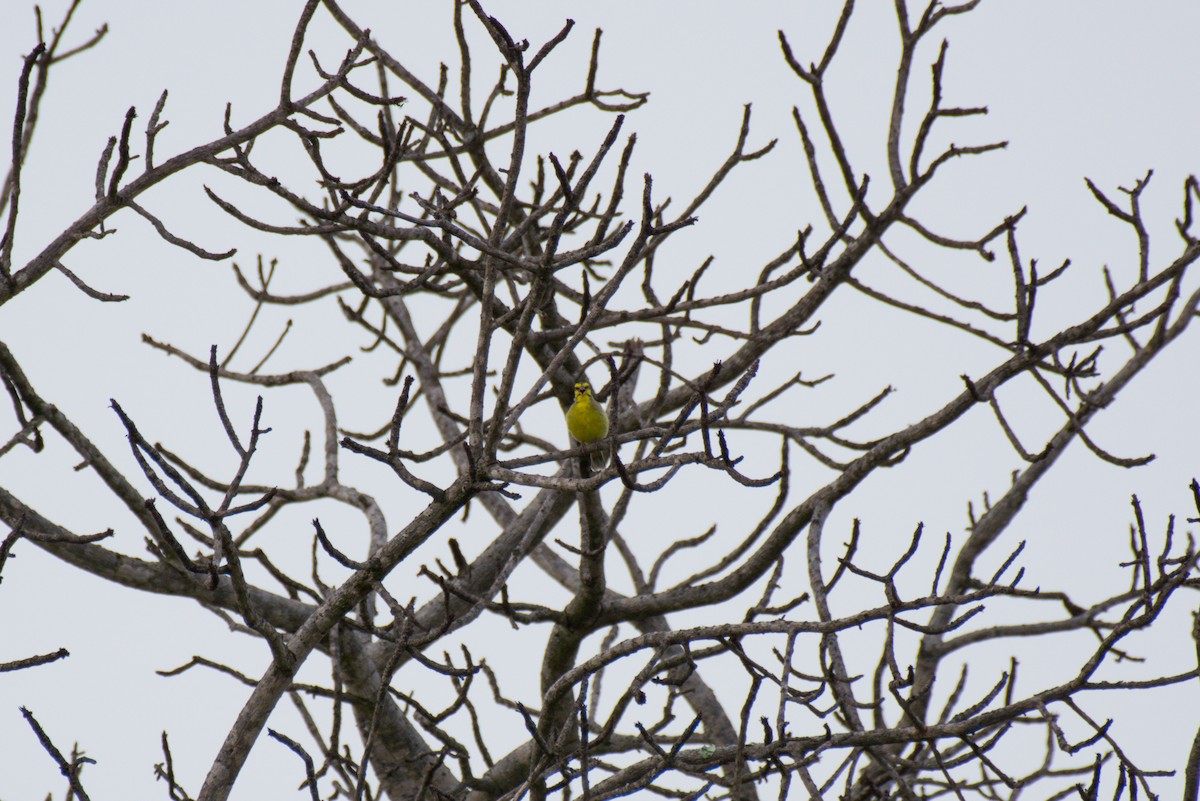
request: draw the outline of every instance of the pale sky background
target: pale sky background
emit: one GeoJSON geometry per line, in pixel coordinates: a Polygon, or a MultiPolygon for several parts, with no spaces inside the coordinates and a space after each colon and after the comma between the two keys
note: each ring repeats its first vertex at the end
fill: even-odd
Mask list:
{"type": "MultiPolygon", "coordinates": [[[[1200,109],[1192,98],[1200,5],[1192,1],[985,0],[978,11],[943,26],[950,43],[945,85],[947,104],[990,107],[988,118],[949,123],[932,147],[1008,139],[1009,149],[949,168],[916,209],[949,235],[976,236],[1026,204],[1030,210],[1020,229],[1022,254],[1047,268],[1069,257],[1077,264],[1073,281],[1043,296],[1048,319],[1069,320],[1103,296],[1102,265],[1126,275],[1135,261],[1134,239],[1089,196],[1084,175],[1111,194],[1155,170],[1143,203],[1159,267],[1180,250],[1174,230],[1185,176],[1200,169],[1200,109]]],[[[652,172],[656,195],[683,205],[733,147],[744,104],[754,103],[750,148],[780,139],[772,156],[741,168],[661,258],[658,269],[681,280],[709,253],[717,258],[702,287],[742,282],[818,215],[791,115],[793,104],[809,111],[807,88],[785,67],[775,35],[782,28],[804,63],[815,60],[840,3],[509,2],[484,3],[514,36],[541,45],[571,16],[576,29],[535,80],[535,107],[582,88],[593,28],[604,28],[599,86],[652,92],[649,105],[629,115],[624,132],[639,136],[632,176],[652,172]]],[[[154,674],[202,653],[259,676],[268,658],[260,642],[235,634],[190,601],[151,597],[96,581],[22,543],[0,583],[0,662],[68,647],[70,659],[0,678],[0,801],[62,796],[65,785],[18,712],[27,705],[63,751],[76,742],[94,760],[83,779],[92,799],[163,798],[166,787],[152,778],[162,730],[168,730],[180,779],[194,794],[248,690],[208,671],[165,680],[154,674]]],[[[191,454],[215,473],[229,468],[231,458],[211,408],[206,377],[139,344],[142,331],[202,355],[213,341],[228,351],[251,309],[226,263],[205,262],[160,242],[141,218],[121,213],[115,236],[76,247],[65,263],[100,290],[134,295],[127,303],[100,305],[53,274],[2,309],[0,331],[44,396],[63,408],[109,455],[130,463],[122,429],[107,404],[116,397],[153,439],[191,454]]],[[[78,43],[104,22],[111,30],[101,46],[54,69],[24,181],[17,265],[91,205],[96,159],[133,104],[142,128],[161,90],[171,90],[157,161],[220,135],[224,104],[232,101],[235,125],[271,109],[299,2],[84,0],[66,40],[78,43]]],[[[1121,456],[1159,455],[1151,465],[1130,472],[1101,463],[1077,444],[1042,483],[989,562],[997,564],[1023,539],[1026,586],[1074,587],[1081,601],[1098,599],[1099,578],[1120,589],[1133,492],[1140,496],[1152,536],[1160,533],[1169,514],[1188,517],[1200,435],[1195,424],[1197,333],[1191,332],[1089,429],[1102,445],[1121,456]]],[[[837,317],[835,304],[822,317],[822,335],[798,350],[797,363],[764,365],[763,389],[801,368],[808,378],[836,372],[835,390],[795,414],[822,423],[891,383],[899,393],[858,434],[863,437],[917,418],[961,391],[960,373],[978,374],[998,356],[983,346],[919,325],[893,337],[889,313],[837,317]]],[[[872,479],[830,519],[831,548],[857,515],[869,536],[865,563],[886,566],[904,549],[918,521],[931,533],[921,555],[933,560],[945,531],[962,537],[967,502],[1000,495],[1020,463],[982,407],[945,439],[916,449],[902,467],[872,479]]],[[[857,167],[885,182],[882,144],[897,41],[891,2],[861,1],[828,89],[857,167]]],[[[211,250],[240,249],[234,261],[251,268],[257,254],[280,259],[279,291],[302,291],[337,280],[324,247],[315,241],[280,242],[246,230],[211,205],[200,188],[234,186],[212,170],[194,170],[149,193],[144,203],[174,230],[211,250]]],[[[17,452],[0,460],[0,484],[80,534],[118,527],[114,548],[144,557],[141,537],[52,434],[46,455],[17,452]]],[[[1084,696],[1095,718],[1116,717],[1116,737],[1143,769],[1182,769],[1195,727],[1200,692],[1189,686],[1122,699],[1084,696]]],[[[439,62],[455,65],[450,2],[364,2],[344,6],[406,65],[434,83],[439,62]]],[[[705,477],[676,485],[638,518],[648,530],[693,537],[714,520],[736,527],[771,503],[773,489],[748,508],[715,494],[726,482],[705,477]]],[[[279,370],[323,364],[362,341],[328,334],[345,329],[334,304],[308,311],[266,310],[253,353],[260,353],[290,316],[299,323],[273,366],[279,370]]],[[[394,403],[387,360],[356,354],[355,365],[333,380],[343,427],[376,428],[394,403]]],[[[257,466],[259,480],[291,474],[300,430],[319,426],[309,394],[291,389],[266,396],[274,438],[257,466]]],[[[1163,675],[1195,666],[1187,597],[1180,597],[1157,637],[1131,639],[1151,661],[1123,675],[1163,675]]],[[[287,797],[303,775],[295,756],[264,736],[256,746],[233,798],[287,797]]],[[[9,0],[0,29],[0,120],[12,112],[21,58],[35,43],[32,8],[9,0]]],[[[531,152],[590,153],[611,124],[611,116],[583,110],[535,130],[531,152]]],[[[404,522],[408,499],[381,470],[342,457],[347,476],[383,500],[392,532],[404,522]]],[[[525,647],[487,654],[520,694],[535,686],[525,647]]],[[[319,11],[308,42],[331,68],[344,52],[345,40],[319,11]]],[[[1062,666],[1062,652],[1020,649],[1025,688],[1062,666]]],[[[795,458],[792,505],[833,476],[814,462],[795,458]]],[[[310,508],[291,515],[295,572],[307,576],[310,508]]],[[[1027,447],[1059,422],[1039,398],[1022,413],[1027,447]]],[[[1004,258],[964,270],[957,286],[1005,285],[1004,258]]],[[[1020,644],[1003,643],[974,678],[988,687],[1020,644]]],[[[476,86],[483,92],[496,72],[490,49],[479,47],[475,63],[476,86]]],[[[254,395],[228,388],[232,415],[245,427],[254,395]]],[[[303,728],[285,702],[270,725],[300,738],[303,728]]],[[[747,473],[768,471],[777,446],[758,454],[746,443],[747,473]]],[[[322,506],[321,520],[361,529],[359,518],[322,506]]],[[[314,656],[300,679],[322,681],[326,660],[314,656]]],[[[536,649],[542,628],[511,634],[502,635],[536,649]]],[[[44,3],[46,26],[57,24],[65,2],[44,3]]],[[[264,203],[264,217],[289,224],[295,215],[264,203]]],[[[934,43],[929,43],[915,69],[923,88],[934,43]]],[[[1018,383],[1006,390],[1009,403],[1037,395],[1018,383]]],[[[686,356],[697,367],[722,355],[698,349],[686,356]]],[[[301,59],[301,86],[311,83],[311,67],[301,59]]],[[[454,531],[470,555],[482,548],[454,531]]],[[[1170,797],[1181,782],[1157,786],[1170,797]]],[[[366,547],[347,535],[347,550],[366,547]]]]}

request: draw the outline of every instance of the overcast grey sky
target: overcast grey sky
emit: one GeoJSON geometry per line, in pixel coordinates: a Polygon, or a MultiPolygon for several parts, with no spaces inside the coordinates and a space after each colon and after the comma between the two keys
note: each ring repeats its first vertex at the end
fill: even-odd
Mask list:
{"type": "MultiPolygon", "coordinates": [[[[1200,108],[1194,98],[1200,5],[1192,0],[984,0],[978,12],[948,23],[947,102],[991,109],[985,119],[950,123],[941,144],[1009,140],[1009,148],[947,172],[920,207],[952,235],[977,235],[1025,205],[1021,253],[1052,266],[1069,257],[1078,265],[1075,283],[1045,299],[1064,308],[1103,296],[1102,265],[1127,270],[1136,256],[1133,239],[1089,196],[1084,175],[1111,193],[1155,170],[1143,207],[1163,260],[1178,249],[1174,229],[1185,176],[1200,169],[1200,108]]],[[[514,36],[539,44],[573,17],[577,28],[536,85],[534,106],[579,90],[593,28],[604,28],[599,85],[651,92],[650,104],[628,117],[639,143],[632,174],[653,173],[657,196],[691,197],[730,151],[745,103],[753,103],[752,148],[778,137],[777,152],[737,174],[668,255],[681,277],[713,253],[712,285],[755,271],[793,236],[799,219],[818,217],[790,110],[808,97],[779,54],[777,29],[811,60],[841,2],[756,3],[536,2],[484,2],[514,36]]],[[[0,583],[0,662],[67,646],[70,660],[0,677],[0,801],[60,796],[64,785],[17,711],[28,705],[62,748],[76,742],[97,762],[84,773],[92,799],[163,798],[153,776],[161,730],[168,729],[181,778],[196,790],[247,690],[210,672],[165,679],[154,674],[206,652],[257,676],[265,665],[265,650],[188,601],[143,596],[85,577],[24,544],[0,583]]],[[[91,205],[97,158],[132,104],[143,124],[162,89],[170,90],[159,160],[219,135],[227,101],[236,124],[271,108],[299,4],[286,2],[84,0],[66,40],[75,43],[106,22],[111,30],[99,47],[55,68],[24,179],[18,264],[91,205]]],[[[114,396],[157,435],[198,448],[218,430],[174,432],[179,419],[213,419],[200,377],[137,343],[143,331],[203,354],[216,335],[227,350],[251,306],[236,294],[229,269],[162,244],[138,217],[116,217],[117,235],[77,247],[67,265],[100,290],[134,295],[124,304],[97,305],[54,275],[2,309],[0,336],[22,359],[34,382],[110,452],[127,454],[123,431],[106,403],[114,396]]],[[[1094,424],[1093,436],[1121,456],[1158,455],[1148,468],[1121,471],[1076,448],[1032,499],[1012,540],[1029,539],[1023,561],[1033,587],[1088,552],[1099,576],[1116,569],[1127,538],[1130,493],[1140,494],[1156,532],[1171,512],[1186,515],[1200,437],[1195,422],[1197,345],[1193,336],[1094,424]]],[[[1003,491],[1009,471],[1019,467],[990,418],[980,414],[957,439],[914,452],[904,471],[863,489],[862,500],[839,514],[905,537],[920,520],[934,533],[963,531],[967,501],[1003,491]]],[[[807,354],[813,376],[835,371],[847,396],[867,397],[890,383],[901,391],[881,419],[901,422],[962,390],[958,376],[988,362],[981,347],[925,331],[902,343],[875,336],[885,321],[828,320],[824,347],[807,354]]],[[[895,20],[881,0],[861,3],[828,88],[861,170],[884,176],[885,102],[894,80],[895,20]]],[[[282,259],[281,292],[319,286],[308,267],[328,257],[316,242],[273,242],[240,226],[211,205],[200,187],[221,177],[198,171],[151,193],[146,204],[175,230],[213,251],[237,246],[239,264],[251,265],[257,252],[282,259]]],[[[121,524],[120,511],[81,476],[68,479],[73,456],[51,436],[50,454],[0,459],[0,483],[83,533],[121,524]]],[[[439,62],[455,65],[449,2],[360,2],[345,7],[411,68],[434,83],[439,62]]],[[[1151,768],[1181,767],[1194,727],[1199,691],[1190,687],[1142,697],[1148,706],[1130,711],[1147,736],[1128,739],[1151,768]]],[[[0,111],[12,110],[21,58],[35,43],[32,8],[9,0],[0,27],[0,111]]],[[[279,797],[300,780],[295,757],[273,742],[260,741],[233,798],[279,797]]],[[[593,149],[611,122],[605,115],[579,113],[539,129],[532,146],[540,152],[593,149]]],[[[312,366],[338,350],[312,317],[280,356],[289,366],[312,366]]],[[[309,398],[281,393],[270,409],[282,438],[314,423],[309,398]]],[[[1195,666],[1186,616],[1178,617],[1171,635],[1146,647],[1158,660],[1195,666]]],[[[331,24],[319,21],[309,42],[330,67],[346,46],[331,24]]],[[[374,425],[380,406],[348,402],[346,427],[374,425]]],[[[800,484],[815,487],[831,474],[799,462],[800,484]]],[[[1030,438],[1053,418],[1045,408],[1029,406],[1030,438]]],[[[363,469],[360,480],[387,495],[387,478],[363,469]]],[[[1055,655],[1030,653],[1029,670],[1052,669],[1055,655]]],[[[269,341],[288,315],[272,311],[261,337],[269,341]]],[[[117,549],[142,556],[141,539],[130,531],[117,549]]],[[[296,453],[285,448],[263,460],[284,470],[296,453]]],[[[482,87],[495,72],[493,57],[474,65],[482,87]]],[[[56,24],[65,3],[43,3],[46,25],[56,24]]],[[[300,728],[282,708],[272,726],[300,728]]],[[[992,279],[981,271],[965,274],[963,285],[992,279]]],[[[694,527],[713,516],[703,507],[694,527]]],[[[307,531],[297,561],[307,559],[307,531]]]]}

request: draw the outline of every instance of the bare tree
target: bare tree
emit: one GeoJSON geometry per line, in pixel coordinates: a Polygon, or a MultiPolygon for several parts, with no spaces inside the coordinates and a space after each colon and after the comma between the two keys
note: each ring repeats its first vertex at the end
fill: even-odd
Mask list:
{"type": "MultiPolygon", "coordinates": [[[[609,798],[642,791],[668,797],[1015,798],[1024,791],[1095,798],[1106,774],[1120,796],[1155,795],[1157,770],[1137,764],[1082,698],[1092,692],[1128,694],[1197,680],[1197,670],[1108,681],[1106,666],[1133,655],[1126,638],[1155,624],[1197,580],[1194,540],[1146,520],[1135,498],[1124,581],[1098,600],[1081,601],[1069,574],[1058,587],[1027,587],[1020,549],[996,551],[1033,490],[1077,441],[1097,459],[1132,468],[1148,458],[1114,455],[1088,433],[1089,423],[1187,331],[1200,299],[1188,270],[1200,255],[1196,178],[1186,178],[1173,255],[1153,258],[1141,205],[1150,174],[1121,190],[1087,184],[1102,208],[1137,241],[1137,262],[1104,271],[1108,296],[1081,315],[1040,300],[1073,266],[1042,267],[1019,248],[1020,208],[966,239],[917,213],[915,200],[943,174],[1006,146],[1002,140],[943,146],[942,129],[987,109],[951,105],[943,96],[944,22],[978,6],[894,3],[900,46],[888,127],[877,135],[887,173],[867,176],[845,138],[824,84],[853,15],[884,13],[848,0],[819,50],[800,53],[780,31],[781,63],[809,93],[792,117],[822,215],[778,236],[774,258],[743,274],[736,289],[712,293],[701,286],[710,262],[687,268],[663,250],[742,164],[768,156],[777,143],[754,144],[748,107],[734,147],[694,199],[670,205],[650,177],[629,174],[635,142],[623,129],[646,96],[604,84],[599,31],[577,94],[535,107],[530,88],[577,36],[569,20],[549,42],[518,41],[475,0],[453,4],[459,66],[428,85],[333,0],[308,0],[299,16],[274,108],[212,140],[164,158],[154,145],[167,121],[165,92],[142,126],[133,107],[99,160],[93,205],[19,264],[22,176],[50,72],[103,37],[72,43],[66,20],[28,54],[20,71],[0,251],[0,304],[57,271],[99,303],[125,299],[90,286],[64,264],[80,241],[107,237],[114,214],[144,217],[166,242],[214,262],[234,256],[205,248],[203,236],[168,229],[143,196],[187,168],[214,167],[246,186],[239,198],[209,188],[211,201],[250,229],[309,242],[308,292],[282,295],[271,283],[287,266],[259,256],[255,269],[232,268],[255,308],[233,348],[196,353],[147,335],[144,343],[194,368],[217,413],[234,469],[210,476],[199,454],[176,453],[115,400],[113,423],[128,435],[129,453],[104,452],[21,367],[22,343],[0,343],[0,373],[12,404],[3,456],[59,439],[130,516],[129,531],[76,531],[2,487],[0,565],[27,542],[77,569],[147,595],[187,597],[270,649],[270,667],[251,677],[213,654],[179,667],[219,670],[250,688],[200,787],[183,786],[165,733],[159,774],[170,798],[226,799],[264,732],[297,755],[295,780],[314,798],[609,798]],[[867,435],[890,388],[868,397],[834,396],[839,412],[819,424],[798,425],[797,400],[837,386],[793,370],[799,344],[820,341],[819,321],[847,293],[988,345],[992,363],[910,423],[867,435]],[[964,537],[833,524],[834,509],[854,509],[862,484],[936,438],[954,438],[967,412],[986,406],[1011,446],[1012,483],[973,512],[964,537]],[[344,357],[276,370],[278,344],[250,357],[260,309],[336,305],[345,318],[344,357]],[[390,366],[375,389],[394,410],[371,431],[351,432],[338,423],[350,395],[331,388],[359,346],[390,366]],[[740,530],[677,531],[679,487],[705,486],[716,476],[744,514],[740,530]],[[341,504],[362,514],[368,540],[347,554],[348,535],[315,518],[304,543],[261,545],[293,506],[341,504]],[[605,442],[568,446],[562,415],[585,378],[607,405],[611,426],[605,442]],[[271,441],[271,419],[286,387],[306,388],[319,406],[315,440],[271,441]],[[1002,390],[1018,381],[1038,387],[1060,413],[1051,435],[1032,441],[1002,390]],[[586,119],[595,135],[568,154],[534,152],[526,135],[545,119],[571,113],[586,119]],[[1031,680],[993,657],[1030,638],[1062,655],[1066,679],[1031,680]],[[948,288],[940,264],[999,263],[1012,276],[1005,290],[980,294],[948,288]],[[523,660],[540,678],[536,694],[514,693],[521,680],[491,667],[518,631],[534,631],[542,646],[523,660]],[[307,156],[307,172],[277,175],[260,160],[264,136],[291,135],[307,156]],[[387,474],[401,512],[343,478],[344,462],[387,474]],[[305,53],[305,36],[317,14],[345,30],[344,53],[305,53]],[[266,448],[301,452],[295,467],[256,484],[247,478],[266,448]],[[283,701],[300,709],[307,732],[266,728],[283,701]],[[262,393],[251,415],[225,398],[240,385],[262,393]],[[797,461],[825,469],[823,484],[797,487],[797,461]],[[531,568],[566,592],[562,604],[529,583],[531,568]],[[300,666],[318,661],[329,669],[323,685],[299,681],[300,666]],[[909,547],[882,569],[876,556],[902,539],[909,547]],[[863,278],[864,264],[887,270],[883,287],[863,278]],[[482,30],[492,49],[473,53],[468,41],[482,30]],[[593,471],[589,455],[611,450],[609,464],[593,471]],[[985,691],[968,682],[967,665],[984,676],[985,691]],[[493,62],[500,75],[479,89],[493,62]]],[[[86,798],[80,752],[67,757],[28,709],[29,727],[70,781],[69,797],[86,798]]],[[[1183,773],[1186,799],[1198,798],[1200,733],[1183,773]]],[[[66,651],[4,663],[3,670],[37,669],[66,651]]]]}

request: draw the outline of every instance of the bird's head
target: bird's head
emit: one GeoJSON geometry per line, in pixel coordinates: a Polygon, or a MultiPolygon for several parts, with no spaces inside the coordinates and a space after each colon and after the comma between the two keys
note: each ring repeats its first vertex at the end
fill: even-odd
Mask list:
{"type": "Polygon", "coordinates": [[[589,383],[585,381],[575,383],[574,388],[575,401],[584,400],[592,396],[592,391],[589,383]]]}

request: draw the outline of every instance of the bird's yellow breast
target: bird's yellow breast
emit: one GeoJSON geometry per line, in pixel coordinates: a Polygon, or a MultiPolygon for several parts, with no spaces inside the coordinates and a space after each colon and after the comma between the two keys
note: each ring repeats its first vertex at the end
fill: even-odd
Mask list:
{"type": "Polygon", "coordinates": [[[609,422],[604,409],[595,399],[587,385],[576,387],[575,400],[566,413],[567,424],[571,436],[580,443],[587,444],[603,439],[608,434],[609,422]]]}

